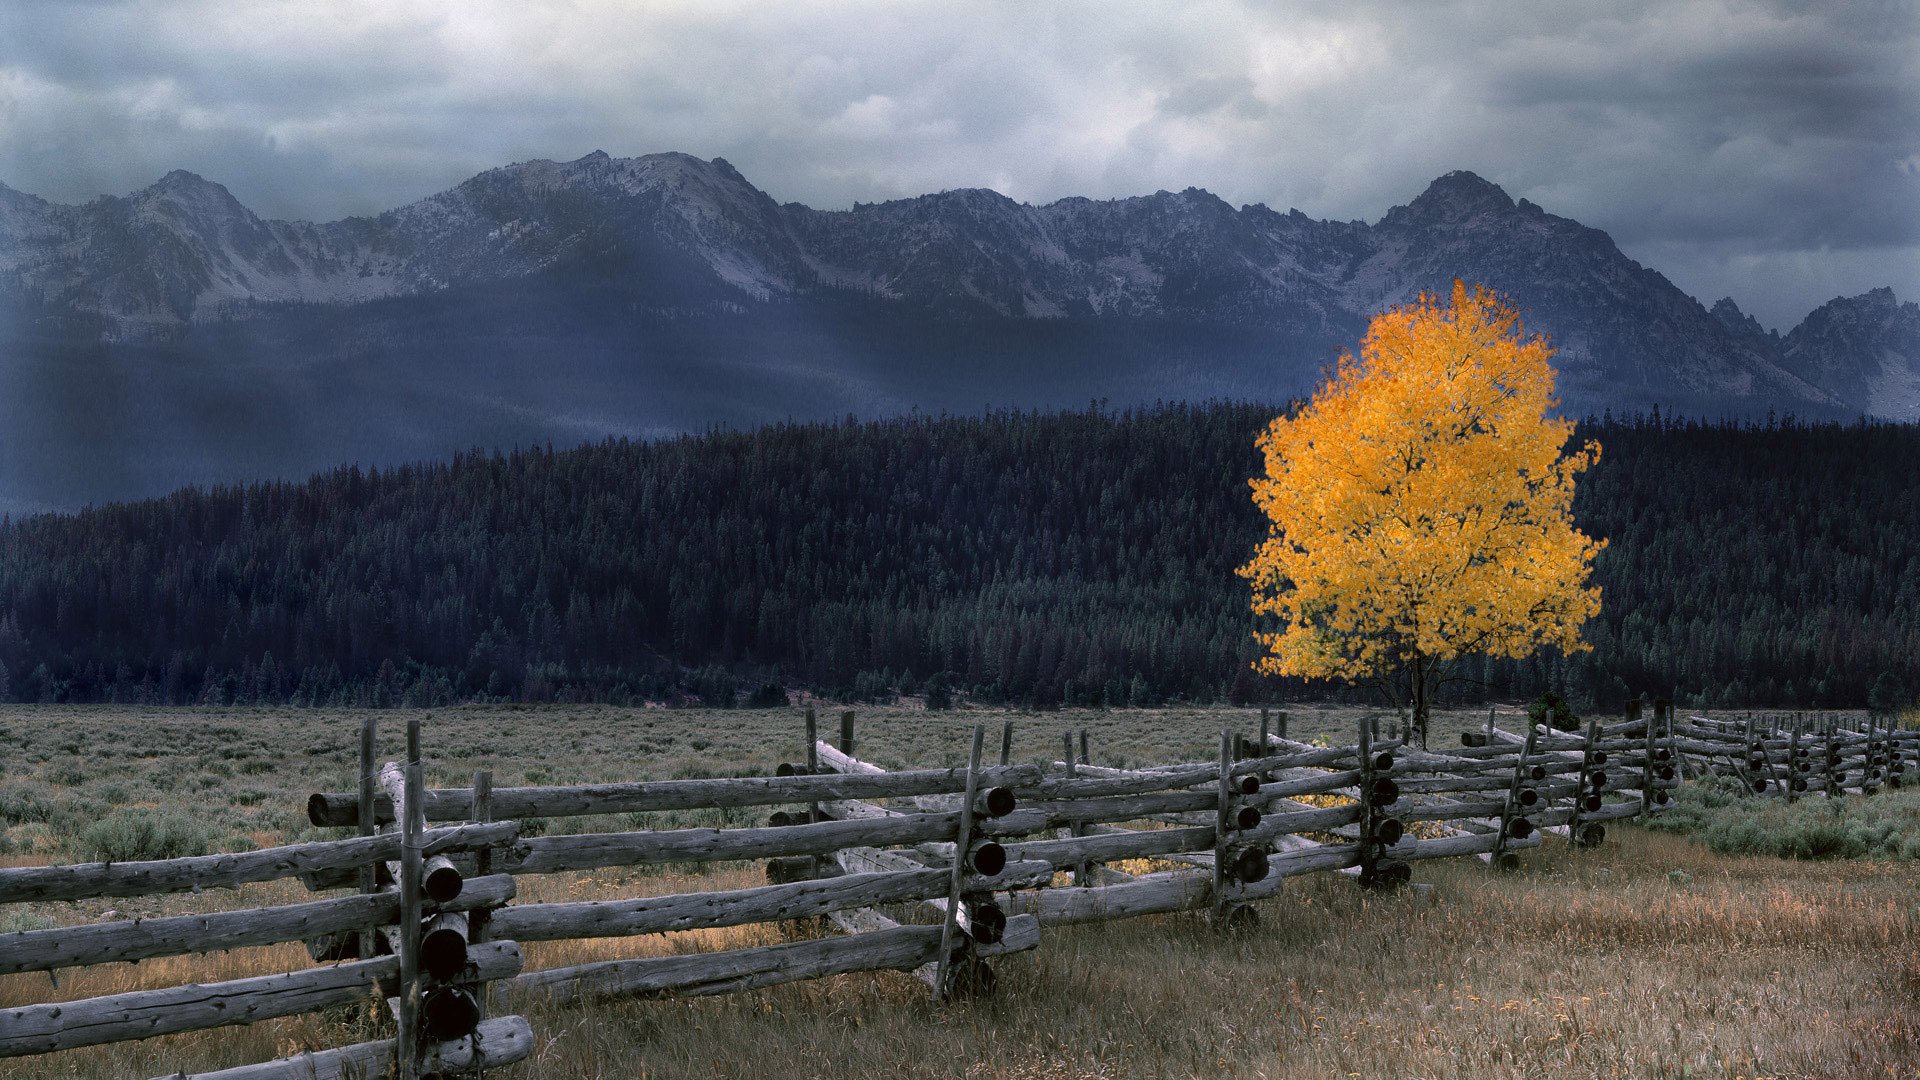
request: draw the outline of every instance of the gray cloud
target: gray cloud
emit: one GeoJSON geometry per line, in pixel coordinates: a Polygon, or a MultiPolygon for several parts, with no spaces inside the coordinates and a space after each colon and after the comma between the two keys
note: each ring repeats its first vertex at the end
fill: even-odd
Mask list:
{"type": "Polygon", "coordinates": [[[1164,4],[856,2],[797,5],[684,2],[448,0],[400,5],[374,0],[13,3],[0,5],[0,181],[64,202],[140,188],[176,166],[216,178],[265,215],[324,219],[396,206],[513,159],[677,150],[728,158],[777,198],[828,207],[979,185],[1032,201],[1203,186],[1235,203],[1260,202],[1328,217],[1374,219],[1449,169],[1470,168],[1553,211],[1610,231],[1626,250],[1708,301],[1730,293],[1768,324],[1785,327],[1828,297],[1889,283],[1906,298],[1920,293],[1920,18],[1905,0],[1835,4],[1732,0],[1274,4],[1225,0],[1164,4]]]}

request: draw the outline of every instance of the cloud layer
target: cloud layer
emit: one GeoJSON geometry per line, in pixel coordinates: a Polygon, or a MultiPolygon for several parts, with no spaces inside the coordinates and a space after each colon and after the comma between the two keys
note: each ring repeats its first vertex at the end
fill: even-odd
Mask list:
{"type": "Polygon", "coordinates": [[[1920,16],[1906,0],[1790,4],[1729,0],[1294,4],[927,3],[539,2],[137,2],[8,2],[0,12],[0,181],[63,202],[134,190],[179,167],[219,180],[263,215],[321,220],[398,206],[506,161],[675,150],[727,158],[774,197],[828,207],[982,185],[1030,202],[1203,186],[1229,200],[1370,221],[1452,168],[1472,169],[1548,209],[1609,231],[1624,249],[1708,301],[1729,293],[1768,324],[1784,328],[1829,297],[1890,283],[1903,298],[1920,298],[1920,16]]]}

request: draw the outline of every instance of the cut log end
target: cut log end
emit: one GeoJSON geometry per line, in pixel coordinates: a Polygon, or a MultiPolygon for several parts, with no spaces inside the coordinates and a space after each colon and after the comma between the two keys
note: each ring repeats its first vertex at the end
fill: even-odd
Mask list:
{"type": "Polygon", "coordinates": [[[445,926],[434,929],[422,936],[419,947],[419,961],[421,969],[438,981],[450,980],[464,972],[468,961],[468,941],[464,927],[445,926]]]}
{"type": "Polygon", "coordinates": [[[967,929],[977,943],[983,945],[996,945],[1003,939],[1008,920],[1004,910],[994,903],[984,902],[968,902],[965,909],[967,913],[967,929]]]}
{"type": "Polygon", "coordinates": [[[1006,849],[995,841],[983,841],[972,847],[968,854],[968,863],[974,873],[984,877],[991,877],[999,874],[1005,869],[1008,859],[1006,849]]]}
{"type": "Polygon", "coordinates": [[[470,1035],[479,1024],[480,1010],[477,1002],[470,992],[458,987],[440,987],[429,992],[422,1003],[420,1016],[421,1032],[426,1038],[437,1041],[448,1041],[470,1035]]]}
{"type": "Polygon", "coordinates": [[[1265,879],[1270,871],[1270,865],[1267,857],[1263,851],[1256,849],[1247,849],[1241,851],[1232,857],[1231,870],[1233,878],[1245,884],[1252,884],[1265,879]]]}
{"type": "Polygon", "coordinates": [[[1017,808],[1018,802],[1011,788],[1003,787],[993,787],[988,789],[979,796],[979,809],[986,817],[997,818],[1004,817],[1012,813],[1017,808]]]}
{"type": "Polygon", "coordinates": [[[450,903],[459,896],[464,886],[464,876],[448,859],[437,857],[427,862],[421,881],[422,893],[425,898],[436,904],[450,903]]]}

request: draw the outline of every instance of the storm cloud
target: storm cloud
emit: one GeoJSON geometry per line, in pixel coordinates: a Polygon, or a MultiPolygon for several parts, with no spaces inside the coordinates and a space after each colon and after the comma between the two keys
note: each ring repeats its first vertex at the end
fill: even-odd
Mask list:
{"type": "Polygon", "coordinates": [[[773,197],[827,208],[979,185],[1031,202],[1202,186],[1229,200],[1372,221],[1446,171],[1469,168],[1552,211],[1609,231],[1627,252],[1706,301],[1730,294],[1768,325],[1785,328],[1829,297],[1891,284],[1904,300],[1920,298],[1920,18],[1913,3],[1576,2],[1303,4],[538,2],[7,2],[0,6],[0,182],[62,202],[129,192],[181,167],[219,181],[266,216],[323,220],[398,206],[511,160],[675,151],[727,158],[773,197]]]}

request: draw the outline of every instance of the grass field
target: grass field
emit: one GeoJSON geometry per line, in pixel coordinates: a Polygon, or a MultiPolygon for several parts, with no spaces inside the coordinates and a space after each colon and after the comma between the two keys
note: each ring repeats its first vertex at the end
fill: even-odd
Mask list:
{"type": "MultiPolygon", "coordinates": [[[[1290,882],[1252,933],[1222,938],[1188,914],[1048,931],[1040,950],[1001,961],[1001,994],[992,1002],[938,1007],[904,974],[856,975],[714,999],[623,1003],[529,1013],[540,1040],[533,1062],[503,1073],[525,1077],[890,1076],[1027,1078],[1164,1076],[1295,1077],[1777,1077],[1920,1076],[1920,864],[1895,861],[1793,861],[1719,854],[1684,838],[1620,826],[1598,852],[1572,853],[1556,842],[1528,854],[1519,874],[1495,875],[1475,860],[1420,864],[1415,879],[1435,884],[1432,899],[1362,894],[1344,877],[1317,875],[1290,882]]],[[[196,710],[18,707],[0,710],[0,864],[84,859],[114,846],[218,850],[329,835],[304,824],[305,795],[352,786],[360,713],[298,710],[196,710]]],[[[464,784],[475,768],[492,768],[499,786],[762,773],[802,752],[797,711],[626,711],[618,708],[453,709],[426,717],[430,784],[464,784]]],[[[1124,765],[1210,757],[1222,727],[1252,730],[1258,714],[1243,709],[1031,714],[860,709],[859,753],[888,766],[962,763],[971,723],[1016,720],[1016,759],[1056,757],[1061,731],[1088,729],[1094,762],[1124,765]]],[[[380,1035],[368,1009],[0,1063],[0,1076],[134,1077],[236,1064],[380,1035]]],[[[307,962],[297,945],[71,971],[0,978],[0,1007],[292,969],[307,962]]],[[[0,931],[310,898],[296,883],[198,896],[0,908],[0,931]]],[[[696,877],[674,867],[523,879],[521,899],[599,898],[760,883],[752,867],[696,877]]],[[[644,938],[529,946],[530,967],[773,941],[773,931],[755,928],[644,938]]],[[[1347,741],[1358,712],[1293,708],[1292,732],[1347,741]]],[[[724,823],[711,811],[616,820],[615,827],[724,823]]],[[[380,713],[383,754],[397,757],[408,713],[380,713]]],[[[1436,744],[1485,717],[1477,712],[1440,716],[1436,744]]],[[[544,823],[550,831],[607,825],[568,818],[544,823]]],[[[822,707],[822,732],[836,728],[837,707],[822,707]]]]}

